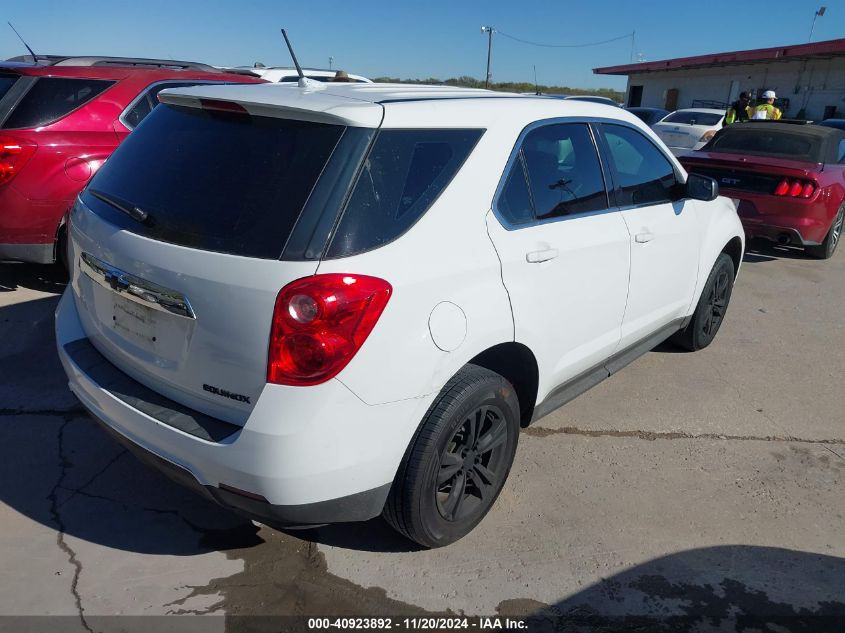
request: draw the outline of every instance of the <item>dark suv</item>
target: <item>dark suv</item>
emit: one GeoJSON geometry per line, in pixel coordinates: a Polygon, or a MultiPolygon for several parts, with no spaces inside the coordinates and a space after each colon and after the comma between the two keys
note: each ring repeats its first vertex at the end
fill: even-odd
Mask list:
{"type": "Polygon", "coordinates": [[[119,144],[156,107],[158,92],[166,88],[208,83],[259,83],[264,81],[246,71],[224,71],[199,63],[166,60],[102,57],[26,56],[0,62],[0,260],[15,260],[49,264],[62,257],[63,218],[78,193],[119,144]]]}

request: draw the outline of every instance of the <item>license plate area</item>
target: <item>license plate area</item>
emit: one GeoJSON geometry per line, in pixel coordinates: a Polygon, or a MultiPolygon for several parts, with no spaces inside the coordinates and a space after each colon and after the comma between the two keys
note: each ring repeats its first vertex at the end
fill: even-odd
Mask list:
{"type": "Polygon", "coordinates": [[[138,345],[154,349],[158,340],[158,328],[159,322],[157,312],[150,308],[122,297],[113,292],[111,326],[121,337],[133,342],[138,345]]]}
{"type": "Polygon", "coordinates": [[[90,275],[83,274],[78,277],[77,286],[78,298],[84,307],[80,315],[87,335],[115,354],[156,372],[180,371],[187,361],[195,327],[195,320],[160,310],[126,295],[126,291],[113,289],[104,285],[90,275]]]}

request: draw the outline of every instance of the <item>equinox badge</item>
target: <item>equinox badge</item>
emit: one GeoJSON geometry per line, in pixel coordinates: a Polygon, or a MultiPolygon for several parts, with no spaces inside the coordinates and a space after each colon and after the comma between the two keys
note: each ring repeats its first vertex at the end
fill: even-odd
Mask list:
{"type": "Polygon", "coordinates": [[[251,404],[249,396],[244,395],[231,392],[227,390],[206,384],[203,384],[203,389],[208,392],[244,403],[251,404]]]}

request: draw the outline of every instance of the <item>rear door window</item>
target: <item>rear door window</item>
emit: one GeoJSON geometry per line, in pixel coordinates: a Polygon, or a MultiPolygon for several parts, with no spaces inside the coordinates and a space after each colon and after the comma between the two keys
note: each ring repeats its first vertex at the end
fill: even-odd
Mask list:
{"type": "Polygon", "coordinates": [[[529,222],[534,219],[534,211],[528,184],[523,153],[520,149],[513,163],[506,182],[496,203],[496,209],[509,224],[517,225],[529,222]]]}
{"type": "Polygon", "coordinates": [[[346,256],[375,248],[397,238],[413,225],[427,210],[453,178],[482,134],[482,130],[474,129],[381,130],[361,172],[327,253],[328,258],[346,256]]]}
{"type": "Polygon", "coordinates": [[[99,171],[83,194],[83,202],[101,217],[123,229],[154,239],[194,248],[267,259],[278,259],[304,205],[345,130],[342,126],[163,105],[152,112],[137,131],[131,133],[99,171]],[[149,215],[146,221],[138,222],[90,192],[98,192],[130,209],[137,207],[149,215]]]}
{"type": "Polygon", "coordinates": [[[536,216],[539,220],[608,209],[607,196],[598,155],[587,125],[580,123],[570,123],[543,126],[528,133],[523,141],[522,147],[536,216]]]}
{"type": "Polygon", "coordinates": [[[20,75],[12,73],[0,73],[0,99],[2,99],[9,90],[17,81],[20,77],[20,75]]]}
{"type": "Polygon", "coordinates": [[[4,123],[2,127],[6,129],[39,127],[55,122],[91,100],[111,86],[115,82],[103,80],[48,77],[40,77],[24,96],[4,123]]]}

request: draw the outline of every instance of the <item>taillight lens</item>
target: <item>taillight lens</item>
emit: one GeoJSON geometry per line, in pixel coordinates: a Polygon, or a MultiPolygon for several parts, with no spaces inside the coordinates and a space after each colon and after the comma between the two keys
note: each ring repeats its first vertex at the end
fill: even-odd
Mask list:
{"type": "Polygon", "coordinates": [[[336,376],[352,359],[368,337],[382,313],[392,293],[392,286],[382,279],[355,274],[323,274],[294,281],[281,290],[276,300],[271,329],[267,371],[268,383],[301,386],[320,384],[336,376]]]}
{"type": "Polygon", "coordinates": [[[6,136],[0,136],[0,185],[8,183],[21,169],[34,153],[37,147],[36,144],[6,136]]]}
{"type": "Polygon", "coordinates": [[[205,110],[213,110],[241,114],[248,114],[248,111],[239,103],[215,99],[207,99],[201,98],[200,101],[201,108],[205,110]]]}
{"type": "Polygon", "coordinates": [[[706,142],[710,140],[715,136],[716,132],[716,130],[710,130],[708,131],[707,131],[700,137],[699,142],[706,142]]]}
{"type": "Polygon", "coordinates": [[[785,178],[779,182],[774,191],[774,195],[779,196],[799,197],[807,199],[812,197],[816,190],[816,186],[814,182],[801,180],[792,180],[785,178]]]}

